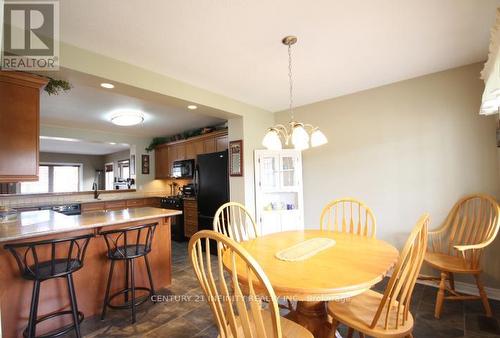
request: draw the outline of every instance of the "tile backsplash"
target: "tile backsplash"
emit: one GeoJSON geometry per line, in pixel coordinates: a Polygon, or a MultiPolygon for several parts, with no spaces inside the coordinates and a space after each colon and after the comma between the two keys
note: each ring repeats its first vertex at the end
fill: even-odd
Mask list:
{"type": "MultiPolygon", "coordinates": [[[[62,204],[77,203],[86,203],[96,201],[94,198],[92,193],[84,193],[80,194],[56,195],[49,196],[45,195],[41,196],[31,195],[25,196],[21,195],[15,196],[0,196],[0,206],[10,207],[10,208],[33,207],[62,204]]],[[[151,197],[162,197],[170,194],[169,192],[163,191],[159,191],[155,192],[134,192],[112,193],[102,193],[98,198],[103,201],[151,197]]]]}

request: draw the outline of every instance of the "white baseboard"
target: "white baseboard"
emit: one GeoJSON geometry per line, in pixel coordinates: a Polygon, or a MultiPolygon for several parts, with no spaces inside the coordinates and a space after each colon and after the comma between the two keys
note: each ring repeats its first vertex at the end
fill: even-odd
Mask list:
{"type": "MultiPolygon", "coordinates": [[[[455,281],[455,288],[458,292],[466,294],[475,295],[479,295],[477,287],[475,284],[468,283],[457,281],[455,281]]],[[[500,300],[500,289],[488,287],[484,287],[489,299],[500,300]]],[[[417,280],[417,283],[434,287],[438,288],[437,283],[431,281],[423,280],[417,280]]]]}

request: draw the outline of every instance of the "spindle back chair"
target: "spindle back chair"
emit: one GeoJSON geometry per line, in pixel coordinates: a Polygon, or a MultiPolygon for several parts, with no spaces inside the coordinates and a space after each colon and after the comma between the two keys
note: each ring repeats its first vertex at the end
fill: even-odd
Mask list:
{"type": "Polygon", "coordinates": [[[376,219],[371,209],[361,201],[353,198],[342,198],[331,201],[323,209],[320,218],[320,230],[327,230],[350,233],[375,238],[376,232],[376,219]]]}
{"type": "Polygon", "coordinates": [[[410,335],[413,328],[413,319],[410,312],[411,299],[415,284],[424,258],[427,245],[428,235],[429,214],[422,214],[409,236],[393,271],[383,295],[371,290],[356,297],[346,304],[341,304],[334,302],[330,302],[328,307],[329,313],[334,319],[334,330],[339,321],[360,333],[378,337],[404,337],[410,335]]]}
{"type": "Polygon", "coordinates": [[[441,277],[421,277],[424,279],[439,280],[439,289],[436,301],[435,314],[436,319],[440,317],[443,303],[445,299],[454,300],[481,299],[483,303],[487,316],[491,316],[491,309],[484,288],[480,279],[481,265],[484,250],[497,236],[500,225],[500,208],[497,202],[493,197],[483,194],[472,194],[464,197],[457,201],[442,224],[437,230],[429,232],[429,247],[425,259],[427,264],[441,272],[441,277]],[[456,273],[465,274],[470,274],[474,276],[479,292],[479,296],[463,295],[455,291],[454,277],[456,273]],[[445,293],[451,293],[451,296],[446,296],[445,293]],[[447,280],[450,286],[445,285],[447,280]]]}
{"type": "Polygon", "coordinates": [[[240,242],[258,237],[257,227],[255,221],[246,208],[242,204],[235,202],[228,202],[219,207],[214,217],[213,226],[214,231],[221,233],[238,242],[240,242]]]}
{"type": "Polygon", "coordinates": [[[276,338],[287,337],[312,337],[309,331],[297,324],[284,318],[280,317],[277,298],[270,282],[261,268],[258,264],[239,243],[220,233],[208,230],[204,230],[194,234],[189,243],[189,255],[196,275],[214,316],[221,338],[236,337],[276,338]],[[217,253],[215,257],[210,254],[211,245],[216,245],[217,253]],[[269,302],[265,310],[262,306],[263,297],[269,302]],[[228,266],[224,266],[224,257],[230,262],[228,266]]]}

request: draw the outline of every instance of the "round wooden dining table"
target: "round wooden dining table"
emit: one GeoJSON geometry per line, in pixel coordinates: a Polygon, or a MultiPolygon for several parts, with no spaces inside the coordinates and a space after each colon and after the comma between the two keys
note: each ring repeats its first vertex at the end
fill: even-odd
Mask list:
{"type": "Polygon", "coordinates": [[[269,279],[277,296],[297,301],[297,308],[286,317],[302,325],[311,331],[315,337],[327,337],[330,333],[330,327],[326,307],[326,301],[341,301],[362,293],[380,281],[394,265],[398,259],[399,253],[397,249],[384,241],[357,235],[329,231],[311,230],[274,233],[240,243],[260,265],[269,279]],[[278,259],[275,255],[279,251],[312,238],[330,238],[336,240],[334,245],[308,258],[298,261],[286,261],[278,259]]]}

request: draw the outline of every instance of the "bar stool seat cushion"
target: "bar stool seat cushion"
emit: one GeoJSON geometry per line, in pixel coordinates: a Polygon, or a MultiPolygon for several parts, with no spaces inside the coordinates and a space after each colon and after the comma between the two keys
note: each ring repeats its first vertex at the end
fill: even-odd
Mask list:
{"type": "Polygon", "coordinates": [[[109,258],[117,260],[129,259],[143,256],[147,254],[150,250],[146,246],[141,244],[140,245],[132,244],[134,245],[120,246],[109,251],[109,258]]]}
{"type": "Polygon", "coordinates": [[[46,261],[38,263],[38,275],[36,270],[35,265],[31,265],[24,270],[23,277],[30,280],[45,280],[47,279],[65,276],[74,272],[78,270],[82,267],[82,262],[77,259],[69,259],[64,258],[62,259],[55,259],[51,261],[46,261]]]}

